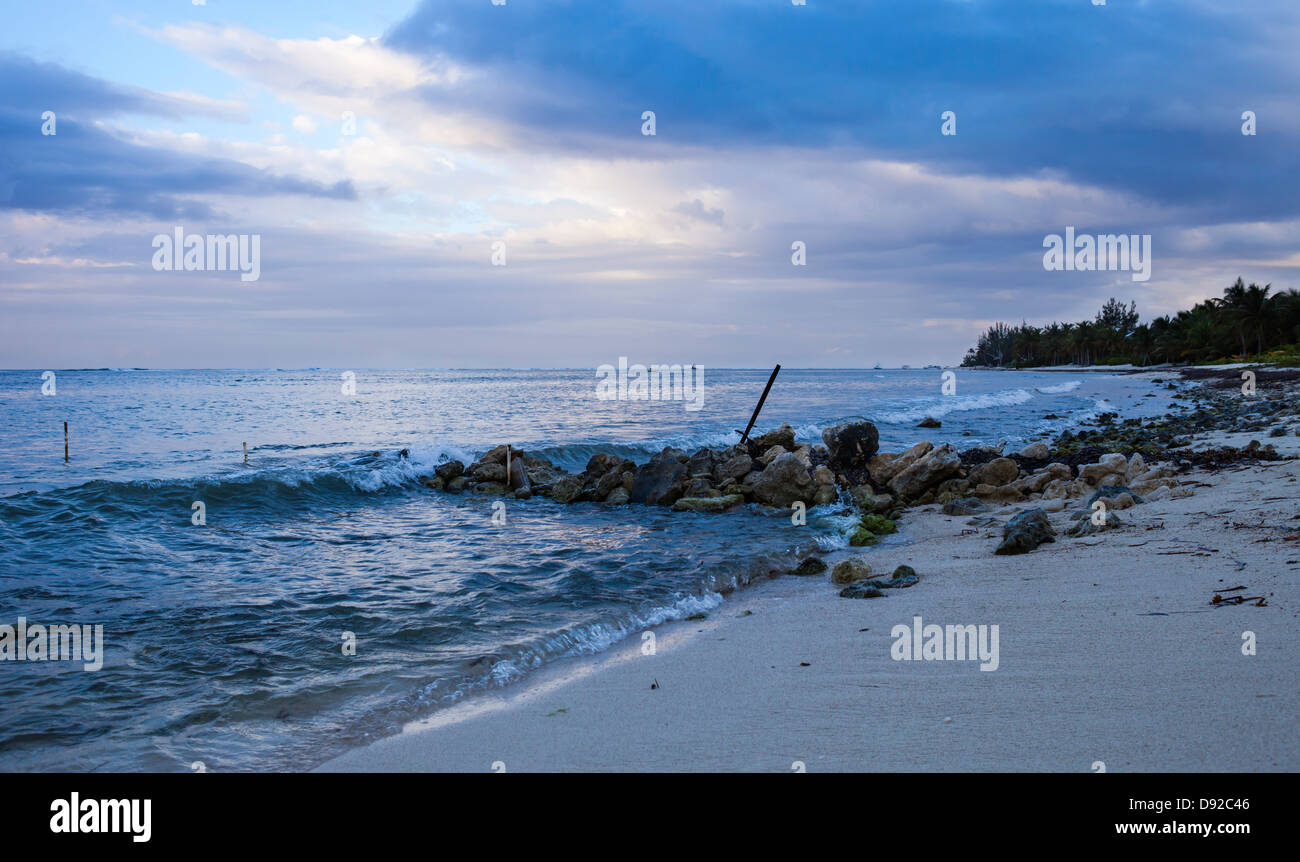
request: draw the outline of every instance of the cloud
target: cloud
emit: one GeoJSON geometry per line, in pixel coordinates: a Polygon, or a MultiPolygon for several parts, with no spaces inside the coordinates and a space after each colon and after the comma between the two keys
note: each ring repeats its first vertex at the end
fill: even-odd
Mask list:
{"type": "Polygon", "coordinates": [[[341,199],[355,199],[355,191],[347,180],[325,183],[261,170],[234,160],[208,158],[134,144],[105,125],[104,118],[131,113],[176,118],[193,112],[229,117],[232,105],[199,97],[159,94],[123,88],[49,64],[34,62],[13,54],[0,55],[0,208],[88,215],[100,213],[134,213],[169,219],[208,218],[217,214],[206,195],[252,196],[295,195],[341,199]],[[42,113],[52,111],[56,119],[53,135],[42,135],[42,113]]]}
{"type": "Polygon", "coordinates": [[[0,304],[8,313],[0,364],[32,366],[51,343],[87,352],[62,364],[102,365],[94,351],[142,351],[134,365],[594,365],[630,353],[727,366],[954,362],[988,321],[1090,317],[1106,297],[1136,298],[1147,317],[1218,291],[1237,276],[1292,287],[1297,269],[1296,157],[1300,118],[1289,100],[1299,79],[1295,7],[1270,3],[1109,4],[916,1],[904,4],[680,3],[512,1],[502,8],[475,1],[426,3],[382,37],[276,38],[238,26],[189,24],[150,31],[164,44],[234,77],[258,114],[245,130],[175,130],[168,121],[191,113],[238,123],[252,108],[206,95],[146,93],[10,57],[23,89],[64,98],[57,140],[39,136],[39,107],[17,92],[0,112],[0,236],[0,304]],[[249,287],[222,273],[154,273],[147,239],[183,219],[188,231],[234,230],[263,235],[263,279],[249,287]],[[1153,233],[1153,281],[1135,286],[1125,273],[1044,273],[1041,239],[1070,225],[1089,233],[1153,233]],[[1260,135],[1240,135],[1241,102],[1259,113],[1260,135]],[[957,111],[958,136],[940,135],[940,112],[957,111]],[[640,113],[656,110],[658,135],[642,136],[640,113]],[[492,242],[506,242],[509,266],[491,266],[492,242]],[[790,263],[794,240],[807,243],[807,267],[790,263]],[[67,266],[78,261],[132,266],[67,266]]]}
{"type": "Polygon", "coordinates": [[[515,141],[546,150],[568,149],[606,156],[642,149],[659,157],[672,148],[838,147],[864,150],[877,158],[926,163],[941,171],[1007,176],[1053,172],[1077,183],[1128,191],[1165,204],[1197,208],[1201,218],[1233,220],[1248,214],[1286,216],[1300,213],[1300,120],[1292,105],[1300,74],[1293,47],[1300,30],[1291,0],[1233,4],[1202,2],[1095,7],[1070,0],[957,2],[939,0],[870,4],[703,3],[669,0],[649,8],[635,0],[576,0],[563,4],[519,2],[501,8],[473,0],[427,0],[383,40],[391,48],[464,70],[456,80],[422,87],[421,95],[436,109],[478,110],[509,121],[515,141]],[[1245,108],[1270,119],[1270,135],[1245,138],[1239,128],[1245,108]],[[649,142],[638,140],[641,113],[656,110],[659,133],[649,142]],[[940,113],[957,113],[958,135],[940,136],[940,113]]]}

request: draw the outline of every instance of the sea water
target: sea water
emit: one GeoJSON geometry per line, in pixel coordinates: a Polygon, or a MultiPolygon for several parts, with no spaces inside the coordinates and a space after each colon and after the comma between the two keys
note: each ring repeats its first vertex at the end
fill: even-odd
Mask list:
{"type": "MultiPolygon", "coordinates": [[[[503,524],[494,498],[433,492],[417,481],[446,459],[468,460],[502,442],[579,471],[595,451],[615,452],[641,462],[667,445],[687,450],[736,442],[767,379],[769,371],[706,369],[699,411],[681,403],[599,399],[594,370],[90,370],[55,370],[54,395],[38,370],[0,372],[0,624],[103,626],[102,667],[91,672],[74,661],[0,661],[0,770],[303,770],[474,693],[510,684],[559,657],[598,652],[653,625],[716,609],[730,590],[789,566],[807,551],[842,546],[846,520],[827,507],[810,511],[807,526],[793,525],[788,513],[752,507],[730,514],[673,513],[657,507],[505,500],[503,524]],[[69,461],[63,459],[63,422],[69,426],[69,461]]],[[[1167,393],[1135,378],[1106,374],[957,371],[956,394],[944,395],[940,370],[784,370],[769,394],[757,430],[789,421],[801,442],[818,442],[824,426],[861,416],[878,423],[883,449],[897,451],[922,439],[968,447],[1004,441],[1011,447],[1070,428],[1105,410],[1148,416],[1168,409],[1167,393]],[[943,421],[939,430],[915,427],[927,415],[943,421]]]]}

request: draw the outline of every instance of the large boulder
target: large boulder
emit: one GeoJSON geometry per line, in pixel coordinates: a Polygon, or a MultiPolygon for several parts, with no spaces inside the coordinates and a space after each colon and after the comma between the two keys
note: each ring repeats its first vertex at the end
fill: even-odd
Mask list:
{"type": "Polygon", "coordinates": [[[893,477],[889,482],[890,489],[899,497],[908,498],[918,497],[927,490],[957,473],[960,468],[960,458],[955,448],[950,444],[945,444],[930,451],[893,477]]]}
{"type": "Polygon", "coordinates": [[[859,509],[866,512],[884,513],[893,508],[895,503],[894,497],[887,493],[877,494],[869,484],[862,484],[851,489],[851,497],[859,509]]]}
{"type": "Polygon", "coordinates": [[[786,450],[793,450],[795,446],[795,430],[787,423],[775,429],[750,440],[750,450],[764,452],[774,446],[780,446],[786,450]]]}
{"type": "Polygon", "coordinates": [[[562,503],[569,503],[574,501],[582,492],[584,485],[584,480],[582,474],[565,476],[557,481],[551,486],[550,495],[555,502],[562,503]]]}
{"type": "Polygon", "coordinates": [[[1019,468],[1016,462],[1009,458],[1002,457],[990,461],[973,468],[968,475],[969,481],[975,486],[983,484],[998,486],[1005,485],[1015,480],[1019,474],[1019,468]]]}
{"type": "Polygon", "coordinates": [[[1081,466],[1079,470],[1080,478],[1094,484],[1119,484],[1117,483],[1106,483],[1101,481],[1117,473],[1122,481],[1127,469],[1127,460],[1123,454],[1108,454],[1100,456],[1098,463],[1081,466]]]}
{"type": "Polygon", "coordinates": [[[994,553],[1003,555],[1028,553],[1043,543],[1054,542],[1056,533],[1043,509],[1037,508],[1022,513],[1012,518],[1004,527],[1003,539],[994,553]]]}
{"type": "Polygon", "coordinates": [[[506,469],[503,463],[485,460],[481,460],[472,465],[468,471],[471,479],[477,482],[492,482],[504,484],[506,479],[506,469]]]}
{"type": "Polygon", "coordinates": [[[687,466],[673,457],[654,458],[638,470],[629,493],[630,502],[656,505],[671,506],[684,495],[684,486],[688,476],[687,466]]]}
{"type": "Polygon", "coordinates": [[[435,467],[434,471],[437,476],[445,481],[449,481],[465,473],[465,465],[457,460],[451,460],[435,467]]]}
{"type": "Polygon", "coordinates": [[[816,485],[809,470],[795,454],[788,452],[778,456],[765,468],[752,485],[755,498],[766,505],[786,508],[796,501],[812,502],[816,493],[816,485]]]}
{"type": "Polygon", "coordinates": [[[622,487],[623,483],[623,475],[617,470],[611,470],[607,472],[597,481],[595,489],[595,496],[597,500],[604,500],[614,489],[622,487]]]}
{"type": "Polygon", "coordinates": [[[868,468],[872,479],[878,484],[885,484],[900,472],[910,466],[921,457],[933,450],[933,445],[927,441],[922,441],[900,454],[882,453],[875,456],[869,461],[868,468]]]}
{"type": "Polygon", "coordinates": [[[830,454],[830,463],[837,468],[864,467],[877,452],[879,444],[879,435],[875,424],[865,420],[856,420],[823,429],[822,438],[830,454]]]}
{"type": "Polygon", "coordinates": [[[1021,449],[1020,454],[1022,458],[1039,461],[1046,459],[1050,454],[1049,448],[1045,443],[1039,442],[1033,442],[1021,449]]]}
{"type": "Polygon", "coordinates": [[[589,479],[598,479],[617,467],[621,462],[620,457],[607,453],[595,453],[587,463],[584,472],[589,479]]]}
{"type": "Polygon", "coordinates": [[[729,479],[739,480],[746,476],[753,468],[755,462],[747,452],[739,452],[718,463],[714,469],[714,479],[720,484],[724,483],[729,479]]]}
{"type": "Polygon", "coordinates": [[[712,475],[715,465],[715,457],[712,451],[705,448],[701,448],[691,455],[687,463],[688,474],[692,477],[706,477],[712,475]]]}

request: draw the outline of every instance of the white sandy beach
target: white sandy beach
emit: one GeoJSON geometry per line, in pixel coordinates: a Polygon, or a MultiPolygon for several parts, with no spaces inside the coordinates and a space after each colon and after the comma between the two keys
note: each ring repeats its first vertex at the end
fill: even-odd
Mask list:
{"type": "MultiPolygon", "coordinates": [[[[601,657],[563,660],[514,687],[472,699],[406,731],[335,758],[318,768],[328,771],[491,771],[640,771],[790,771],[801,761],[808,771],[1093,771],[1098,760],[1110,771],[1294,771],[1300,768],[1300,626],[1300,493],[1300,460],[1179,477],[1195,489],[1195,496],[1147,503],[1123,511],[1124,527],[1077,540],[1063,536],[1066,513],[1053,514],[1058,540],[1022,556],[994,556],[999,534],[986,529],[971,533],[964,517],[945,517],[934,505],[908,511],[901,534],[864,553],[880,575],[905,562],[921,573],[919,585],[870,600],[839,598],[827,574],[808,578],[786,577],[734,594],[705,621],[676,623],[657,629],[657,654],[646,656],[635,638],[601,657]],[[893,661],[891,629],[918,616],[927,624],[999,625],[999,668],[984,673],[974,661],[893,661]],[[1214,592],[1240,585],[1237,595],[1266,595],[1268,605],[1210,606],[1214,592]],[[1256,635],[1257,655],[1243,655],[1243,631],[1256,635]]],[[[1296,437],[1278,441],[1279,452],[1295,451],[1296,437]]]]}

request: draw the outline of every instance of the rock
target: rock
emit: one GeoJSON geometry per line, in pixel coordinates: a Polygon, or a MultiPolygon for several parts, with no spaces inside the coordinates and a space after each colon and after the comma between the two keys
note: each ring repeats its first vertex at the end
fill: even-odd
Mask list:
{"type": "Polygon", "coordinates": [[[769,448],[760,455],[757,460],[765,467],[769,464],[777,457],[788,452],[783,446],[777,445],[769,448]]]}
{"type": "Polygon", "coordinates": [[[945,502],[967,496],[972,486],[968,480],[963,478],[953,478],[940,483],[936,488],[936,495],[948,495],[941,502],[945,502]]]}
{"type": "Polygon", "coordinates": [[[436,490],[442,490],[445,486],[445,480],[441,477],[436,475],[434,476],[425,476],[420,478],[420,482],[427,487],[436,490]]]}
{"type": "Polygon", "coordinates": [[[819,506],[834,503],[838,498],[838,489],[833,485],[817,485],[814,495],[813,504],[819,506]]]}
{"type": "Polygon", "coordinates": [[[1166,466],[1157,466],[1147,470],[1148,471],[1135,478],[1138,482],[1151,481],[1167,478],[1174,475],[1173,470],[1166,466]]]}
{"type": "Polygon", "coordinates": [[[872,573],[871,566],[857,558],[850,557],[837,563],[832,572],[831,581],[838,585],[844,585],[868,579],[872,573]]]}
{"type": "Polygon", "coordinates": [[[861,582],[852,584],[844,588],[838,595],[845,598],[865,599],[883,597],[884,593],[876,587],[872,586],[867,582],[861,582]]]}
{"type": "Polygon", "coordinates": [[[998,458],[973,468],[968,475],[969,481],[974,485],[985,484],[995,486],[1005,485],[1016,479],[1019,474],[1019,468],[1016,462],[1009,458],[998,458]]]}
{"type": "Polygon", "coordinates": [[[738,493],[724,496],[708,497],[682,497],[673,504],[673,511],[692,511],[712,513],[721,513],[733,507],[744,503],[744,497],[738,493]]]}
{"type": "Polygon", "coordinates": [[[611,505],[621,505],[629,503],[629,494],[626,488],[620,486],[613,489],[604,500],[605,503],[611,505]]]}
{"type": "Polygon", "coordinates": [[[1167,486],[1160,486],[1154,488],[1145,495],[1145,499],[1149,502],[1159,501],[1171,497],[1171,488],[1167,486]]]}
{"type": "Polygon", "coordinates": [[[524,500],[532,495],[532,485],[530,481],[527,468],[523,462],[512,458],[506,478],[506,484],[517,496],[524,500]]]}
{"type": "Polygon", "coordinates": [[[808,557],[802,561],[790,574],[801,576],[808,576],[820,574],[828,568],[826,563],[819,558],[815,557],[808,557]]]}
{"type": "Polygon", "coordinates": [[[685,464],[673,457],[656,457],[637,471],[629,496],[630,502],[657,505],[670,506],[683,496],[687,472],[685,464]]]}
{"type": "Polygon", "coordinates": [[[1050,452],[1049,448],[1045,443],[1039,442],[1035,442],[1027,445],[1021,449],[1020,454],[1022,458],[1034,460],[1044,460],[1050,456],[1050,452]]]}
{"type": "Polygon", "coordinates": [[[766,451],[772,447],[779,446],[788,451],[795,448],[795,430],[786,422],[778,428],[750,440],[751,451],[766,451]]]}
{"type": "Polygon", "coordinates": [[[854,420],[825,429],[822,433],[822,438],[830,454],[830,464],[837,468],[864,467],[877,452],[879,437],[877,427],[867,420],[854,420]]]}
{"type": "Polygon", "coordinates": [[[736,454],[716,465],[714,471],[714,477],[717,482],[722,483],[729,479],[740,479],[750,472],[753,464],[753,459],[745,452],[736,454]]]}
{"type": "Polygon", "coordinates": [[[505,495],[509,489],[501,482],[480,482],[473,485],[472,489],[474,493],[489,495],[505,495]]]}
{"type": "Polygon", "coordinates": [[[932,417],[927,416],[919,423],[917,427],[931,429],[941,427],[941,421],[932,417]]]}
{"type": "Polygon", "coordinates": [[[464,474],[465,470],[465,466],[461,461],[453,460],[436,466],[434,471],[437,476],[445,481],[449,481],[464,474]]]}
{"type": "Polygon", "coordinates": [[[1043,509],[1035,508],[1013,517],[1004,527],[1003,540],[994,552],[1003,555],[1026,553],[1047,542],[1053,542],[1056,534],[1043,509]]]}
{"type": "Polygon", "coordinates": [[[1065,503],[1064,499],[1052,499],[1044,502],[1042,508],[1049,513],[1053,513],[1063,511],[1065,507],[1065,503]]]}
{"type": "Polygon", "coordinates": [[[916,461],[894,476],[889,483],[890,489],[901,498],[912,498],[917,497],[938,483],[950,477],[960,469],[960,458],[952,444],[944,444],[920,457],[916,461]]]}
{"type": "Polygon", "coordinates": [[[1093,535],[1122,526],[1123,522],[1117,514],[1108,511],[1103,523],[1094,523],[1089,512],[1084,512],[1076,523],[1066,531],[1066,535],[1072,537],[1080,537],[1093,535]]]}
{"type": "Polygon", "coordinates": [[[582,492],[584,485],[583,475],[569,475],[560,479],[553,484],[550,490],[550,498],[558,503],[569,503],[574,501],[582,492]]]}
{"type": "Polygon", "coordinates": [[[468,478],[462,475],[454,478],[446,483],[445,490],[451,493],[460,493],[464,490],[468,483],[468,478]]]}
{"type": "Polygon", "coordinates": [[[615,470],[611,470],[603,475],[597,482],[595,490],[595,496],[597,500],[604,500],[614,489],[623,487],[623,474],[615,470]]]}
{"type": "Polygon", "coordinates": [[[1124,475],[1124,482],[1121,484],[1129,484],[1147,472],[1147,466],[1144,457],[1139,453],[1135,453],[1129,458],[1124,475]]]}
{"type": "Polygon", "coordinates": [[[1032,474],[1017,481],[1014,486],[1024,493],[1037,493],[1042,491],[1047,485],[1056,480],[1071,480],[1072,472],[1068,466],[1060,463],[1053,463],[1032,474]]]}
{"type": "Polygon", "coordinates": [[[477,463],[492,463],[504,465],[507,449],[507,445],[503,444],[497,446],[481,457],[477,463]]]}
{"type": "Polygon", "coordinates": [[[1132,491],[1149,500],[1157,489],[1162,488],[1171,489],[1179,485],[1176,480],[1168,478],[1145,481],[1138,480],[1134,482],[1129,486],[1132,491]]]}
{"type": "Polygon", "coordinates": [[[1000,503],[1025,501],[1025,495],[1015,487],[1010,485],[996,486],[985,484],[975,486],[973,493],[977,497],[1000,503]]]}
{"type": "Polygon", "coordinates": [[[815,496],[816,486],[806,466],[792,453],[786,452],[773,459],[753,483],[753,492],[756,500],[767,505],[787,509],[794,501],[810,501],[815,496]]]}
{"type": "Polygon", "coordinates": [[[900,454],[881,453],[870,460],[868,464],[868,470],[873,481],[879,484],[886,484],[897,474],[913,464],[917,460],[933,450],[933,445],[927,441],[922,441],[900,454]]]}
{"type": "Polygon", "coordinates": [[[887,535],[896,532],[897,528],[895,522],[877,514],[864,514],[860,520],[860,526],[865,529],[877,535],[887,535]]]}
{"type": "Polygon", "coordinates": [[[1127,468],[1127,459],[1121,454],[1108,454],[1100,457],[1098,463],[1081,466],[1079,472],[1080,478],[1095,484],[1109,475],[1119,473],[1122,477],[1127,468]]]}
{"type": "Polygon", "coordinates": [[[717,497],[722,495],[718,490],[714,488],[710,480],[704,477],[691,478],[684,487],[683,492],[683,496],[688,497],[717,497]]]}
{"type": "Polygon", "coordinates": [[[477,482],[493,482],[505,484],[506,476],[506,470],[504,464],[487,461],[480,461],[472,465],[469,472],[470,478],[477,482]]]}
{"type": "MultiPolygon", "coordinates": [[[[1133,503],[1141,503],[1145,502],[1143,498],[1124,485],[1111,485],[1100,488],[1089,497],[1086,502],[1086,507],[1091,508],[1092,504],[1098,500],[1105,498],[1109,501],[1123,495],[1128,495],[1131,499],[1133,503]]],[[[1107,507],[1111,507],[1109,502],[1107,507]]]]}
{"type": "Polygon", "coordinates": [[[894,571],[890,580],[877,579],[869,581],[864,585],[881,590],[888,589],[904,589],[912,586],[919,582],[919,576],[910,566],[900,565],[894,571]]]}
{"type": "Polygon", "coordinates": [[[816,485],[821,486],[825,485],[834,486],[835,482],[834,473],[824,464],[813,469],[812,474],[813,479],[816,485]]]}
{"type": "Polygon", "coordinates": [[[605,453],[595,453],[588,461],[584,471],[587,476],[594,478],[599,478],[620,465],[621,459],[616,456],[605,453]]]}
{"type": "Polygon", "coordinates": [[[989,507],[977,498],[970,497],[954,500],[944,504],[942,510],[944,514],[952,516],[962,516],[979,514],[988,511],[989,507]]]}
{"type": "Polygon", "coordinates": [[[855,547],[860,547],[874,545],[879,541],[878,537],[871,531],[863,527],[857,527],[850,536],[849,541],[850,546],[855,547]]]}
{"type": "Polygon", "coordinates": [[[861,511],[881,513],[889,511],[894,506],[894,498],[889,494],[876,494],[870,485],[864,484],[853,487],[850,493],[854,502],[861,511]]]}
{"type": "Polygon", "coordinates": [[[713,475],[716,464],[714,452],[706,448],[701,448],[691,455],[687,462],[688,475],[693,478],[700,477],[709,477],[713,475]]]}
{"type": "Polygon", "coordinates": [[[797,458],[807,466],[811,470],[813,467],[811,455],[811,447],[806,444],[795,447],[793,451],[797,458]]]}

